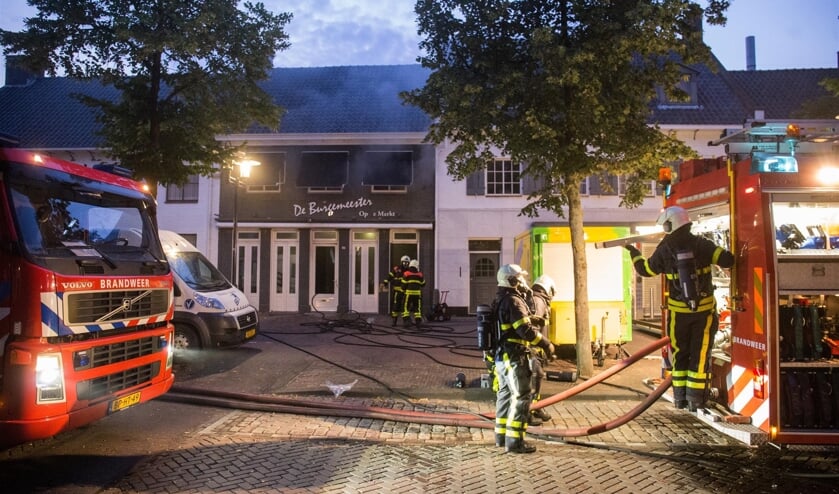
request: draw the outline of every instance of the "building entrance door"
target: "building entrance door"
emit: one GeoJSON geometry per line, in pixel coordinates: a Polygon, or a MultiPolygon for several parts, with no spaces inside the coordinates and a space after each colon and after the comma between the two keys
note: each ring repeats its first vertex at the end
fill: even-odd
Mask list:
{"type": "Polygon", "coordinates": [[[298,268],[299,264],[298,260],[299,244],[297,231],[274,231],[272,241],[271,271],[273,279],[272,288],[270,295],[269,310],[282,312],[299,310],[298,289],[299,281],[298,268]]]}
{"type": "Polygon", "coordinates": [[[470,253],[470,296],[469,313],[473,314],[477,312],[477,306],[481,304],[491,304],[494,299],[497,288],[496,274],[499,267],[499,253],[470,253]]]}
{"type": "Polygon", "coordinates": [[[236,284],[239,288],[246,296],[251,304],[258,309],[259,306],[259,274],[260,270],[259,263],[259,232],[251,232],[245,231],[238,234],[237,255],[236,284]]]}
{"type": "Polygon", "coordinates": [[[350,272],[352,280],[351,309],[360,313],[378,313],[378,283],[379,277],[377,271],[377,236],[376,232],[353,231],[352,236],[352,251],[350,272]]]}
{"type": "Polygon", "coordinates": [[[338,231],[331,230],[329,231],[313,231],[312,247],[313,251],[310,273],[310,285],[313,291],[311,300],[312,310],[326,312],[337,312],[338,301],[337,286],[339,264],[338,259],[338,231]]]}

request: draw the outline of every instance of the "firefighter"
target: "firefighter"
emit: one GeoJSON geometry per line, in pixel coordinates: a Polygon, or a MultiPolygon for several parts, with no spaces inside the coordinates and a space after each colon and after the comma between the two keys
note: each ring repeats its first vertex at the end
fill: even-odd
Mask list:
{"type": "Polygon", "coordinates": [[[404,292],[404,303],[402,313],[404,327],[410,327],[412,317],[417,327],[420,327],[422,320],[422,290],[425,285],[423,273],[419,269],[419,265],[418,260],[414,259],[409,262],[408,270],[403,273],[402,284],[404,292]]]}
{"type": "Polygon", "coordinates": [[[630,253],[635,270],[641,276],[650,277],[662,274],[666,277],[668,294],[666,324],[672,352],[672,382],[675,406],[679,409],[687,408],[690,412],[704,406],[707,399],[707,387],[710,374],[710,353],[719,324],[712,275],[712,263],[724,268],[731,268],[735,261],[732,253],[703,237],[692,234],[690,230],[692,224],[686,210],[676,205],[665,209],[658,218],[657,224],[662,226],[666,235],[649,258],[645,259],[634,245],[625,246],[630,253]]]}
{"type": "MultiPolygon", "coordinates": [[[[549,341],[549,334],[551,315],[551,301],[555,294],[555,283],[549,275],[541,275],[533,282],[531,304],[534,315],[532,319],[544,340],[549,341]]],[[[531,369],[533,374],[532,379],[532,403],[535,403],[541,399],[541,385],[546,376],[544,368],[548,365],[548,362],[554,358],[554,354],[547,354],[542,347],[536,346],[532,348],[531,369]]],[[[529,425],[535,426],[551,419],[551,415],[541,408],[535,410],[531,409],[529,420],[529,425]]]]}
{"type": "Polygon", "coordinates": [[[498,289],[494,304],[498,309],[497,316],[501,332],[500,341],[496,348],[495,359],[495,369],[499,384],[496,399],[495,444],[499,447],[504,446],[507,453],[532,453],[536,451],[535,446],[525,442],[525,434],[528,423],[531,400],[531,383],[532,373],[530,369],[531,346],[540,346],[551,356],[554,352],[554,345],[542,336],[538,328],[530,320],[531,313],[527,300],[530,291],[524,279],[527,273],[517,264],[506,264],[497,271],[498,289]]]}
{"type": "Polygon", "coordinates": [[[390,313],[392,320],[392,326],[396,326],[398,319],[403,311],[404,303],[404,291],[402,285],[402,281],[403,275],[409,267],[410,257],[404,254],[400,260],[400,264],[392,268],[388,274],[388,279],[382,283],[389,286],[391,294],[390,313]]]}

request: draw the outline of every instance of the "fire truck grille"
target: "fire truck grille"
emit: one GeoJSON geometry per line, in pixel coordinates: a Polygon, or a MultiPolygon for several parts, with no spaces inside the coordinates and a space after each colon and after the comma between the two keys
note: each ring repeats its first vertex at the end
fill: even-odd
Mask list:
{"type": "Polygon", "coordinates": [[[67,309],[66,320],[68,325],[77,325],[92,324],[148,317],[165,314],[169,307],[169,291],[165,289],[156,289],[152,290],[142,290],[72,293],[67,295],[67,309]]]}
{"type": "Polygon", "coordinates": [[[146,383],[152,380],[160,372],[160,363],[156,362],[151,364],[138,367],[77,383],[76,389],[79,400],[91,400],[118,392],[122,390],[146,383]]]}
{"type": "Polygon", "coordinates": [[[87,349],[75,352],[73,358],[75,370],[89,369],[126,361],[134,359],[157,352],[161,349],[159,344],[160,340],[156,337],[148,337],[106,345],[102,345],[87,349]]]}

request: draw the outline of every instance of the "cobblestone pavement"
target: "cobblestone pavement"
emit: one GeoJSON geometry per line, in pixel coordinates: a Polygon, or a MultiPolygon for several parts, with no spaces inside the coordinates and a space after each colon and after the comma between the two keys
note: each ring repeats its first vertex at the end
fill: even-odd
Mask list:
{"type": "MultiPolygon", "coordinates": [[[[417,332],[372,326],[361,329],[311,317],[264,317],[262,336],[239,349],[201,355],[198,361],[177,368],[178,387],[280,397],[311,405],[302,413],[275,413],[255,407],[217,409],[211,419],[173,439],[169,446],[142,456],[125,475],[103,484],[95,491],[110,494],[268,492],[291,493],[588,493],[839,493],[839,450],[830,448],[749,446],[723,433],[685,410],[677,410],[665,399],[656,400],[645,412],[623,425],[595,435],[562,438],[556,431],[591,427],[614,419],[637,407],[648,390],[639,384],[642,376],[653,376],[660,371],[656,353],[592,389],[546,407],[553,419],[541,427],[530,427],[527,438],[539,447],[534,455],[513,455],[495,447],[491,425],[471,427],[355,417],[323,411],[320,404],[417,412],[463,412],[475,415],[494,411],[493,393],[478,386],[483,370],[475,352],[462,351],[474,338],[474,320],[467,318],[417,332]],[[329,383],[354,383],[350,390],[334,395],[325,385],[329,383]],[[465,373],[468,387],[460,389],[451,386],[456,371],[465,373]]],[[[138,407],[129,412],[139,414],[156,406],[188,415],[196,405],[176,402],[138,407]]],[[[542,396],[553,396],[580,383],[546,381],[542,396]]],[[[631,353],[652,339],[639,337],[626,347],[631,353]]],[[[560,361],[550,364],[555,370],[571,370],[573,363],[560,361]]],[[[79,491],[67,487],[41,490],[58,493],[79,491]]],[[[19,467],[31,459],[21,458],[19,467]]]]}
{"type": "Polygon", "coordinates": [[[508,455],[493,446],[490,431],[459,427],[406,424],[377,420],[294,416],[235,410],[195,435],[182,449],[149,458],[106,492],[110,494],[138,492],[218,492],[415,493],[453,492],[470,493],[529,493],[536,492],[577,493],[670,493],[674,492],[755,493],[837,492],[835,461],[817,454],[748,447],[724,438],[688,414],[657,405],[648,418],[631,430],[651,429],[655,432],[635,438],[633,431],[569,442],[536,440],[539,450],[533,455],[508,455]]]}
{"type": "MultiPolygon", "coordinates": [[[[494,446],[492,429],[398,422],[387,420],[233,410],[189,437],[183,448],[149,458],[106,492],[110,494],[140,492],[199,492],[432,493],[437,492],[502,493],[670,493],[674,492],[755,493],[838,492],[839,462],[835,451],[821,448],[779,449],[769,445],[753,448],[718,431],[685,410],[676,410],[663,398],[629,423],[600,434],[564,439],[538,433],[592,426],[619,416],[637,406],[641,398],[632,385],[640,375],[657,373],[660,363],[652,357],[626,378],[611,378],[605,384],[545,408],[553,417],[542,429],[531,427],[529,437],[539,448],[533,455],[509,455],[494,446]]],[[[276,381],[270,387],[270,393],[334,403],[406,410],[491,412],[494,405],[490,389],[455,390],[440,385],[454,377],[450,368],[429,363],[428,356],[437,361],[451,361],[451,355],[380,352],[322,344],[316,336],[287,329],[272,334],[272,322],[265,323],[266,337],[306,352],[310,351],[326,359],[308,364],[303,371],[276,381]],[[351,390],[340,396],[311,392],[328,382],[349,383],[354,377],[350,369],[362,376],[351,390]],[[379,397],[378,380],[390,383],[396,392],[413,396],[379,397]],[[393,375],[393,368],[400,368],[399,377],[393,375]]],[[[542,396],[548,396],[570,388],[574,383],[549,382],[542,396]]],[[[477,383],[480,372],[468,358],[464,368],[469,383],[477,383]]],[[[422,347],[422,335],[402,334],[397,339],[422,347]]],[[[453,322],[454,332],[467,331],[473,321],[453,322]]],[[[209,387],[213,381],[211,375],[202,381],[209,387]]]]}

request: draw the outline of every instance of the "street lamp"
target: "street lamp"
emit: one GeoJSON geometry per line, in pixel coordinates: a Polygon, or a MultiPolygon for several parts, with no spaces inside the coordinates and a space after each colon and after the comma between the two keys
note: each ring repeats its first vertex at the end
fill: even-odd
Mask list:
{"type": "Polygon", "coordinates": [[[245,180],[250,177],[252,168],[260,165],[259,161],[247,159],[235,161],[233,163],[238,171],[238,175],[234,176],[231,169],[228,181],[234,185],[233,212],[232,247],[231,266],[231,280],[237,287],[242,288],[237,276],[238,268],[237,256],[238,250],[238,190],[240,186],[245,184],[245,180]]]}

